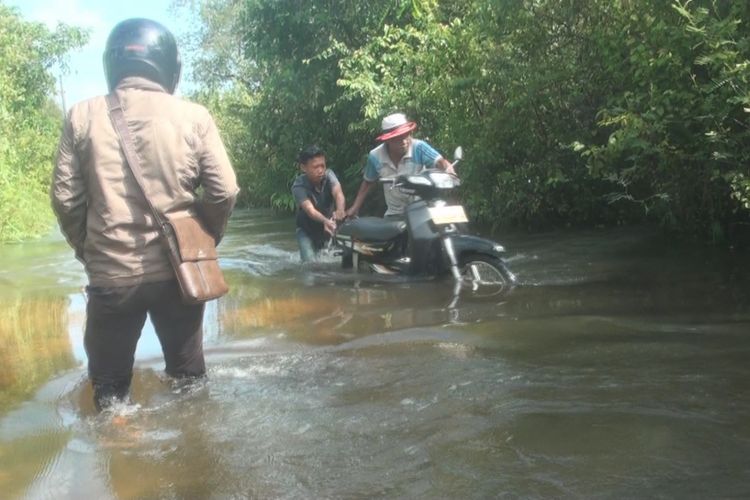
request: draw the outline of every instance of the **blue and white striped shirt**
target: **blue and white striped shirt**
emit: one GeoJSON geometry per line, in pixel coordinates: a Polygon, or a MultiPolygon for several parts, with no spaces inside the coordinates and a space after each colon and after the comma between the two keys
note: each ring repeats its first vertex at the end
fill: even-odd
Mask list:
{"type": "MultiPolygon", "coordinates": [[[[364,179],[369,182],[376,182],[379,178],[405,174],[417,174],[425,168],[432,168],[442,156],[433,147],[423,140],[412,139],[411,147],[398,163],[398,165],[394,165],[388,154],[385,143],[382,144],[370,151],[364,173],[364,179]]],[[[395,215],[404,213],[407,205],[417,197],[404,193],[397,189],[391,189],[388,185],[384,190],[385,200],[388,207],[385,216],[395,215]]]]}

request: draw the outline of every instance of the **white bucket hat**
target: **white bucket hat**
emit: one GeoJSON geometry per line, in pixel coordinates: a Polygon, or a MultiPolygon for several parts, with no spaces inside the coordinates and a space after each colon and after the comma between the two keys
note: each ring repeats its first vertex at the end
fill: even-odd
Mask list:
{"type": "Polygon", "coordinates": [[[379,141],[383,141],[406,134],[416,129],[417,127],[416,123],[412,121],[409,121],[403,113],[393,113],[383,118],[381,125],[382,134],[376,138],[379,141]]]}

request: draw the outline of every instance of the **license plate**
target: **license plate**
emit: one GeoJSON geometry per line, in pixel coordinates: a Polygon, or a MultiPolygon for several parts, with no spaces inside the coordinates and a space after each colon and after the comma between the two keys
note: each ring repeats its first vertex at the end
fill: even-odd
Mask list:
{"type": "Polygon", "coordinates": [[[462,205],[455,205],[453,206],[449,206],[433,207],[428,209],[431,218],[434,223],[440,225],[444,224],[463,223],[468,222],[468,218],[462,205]]]}

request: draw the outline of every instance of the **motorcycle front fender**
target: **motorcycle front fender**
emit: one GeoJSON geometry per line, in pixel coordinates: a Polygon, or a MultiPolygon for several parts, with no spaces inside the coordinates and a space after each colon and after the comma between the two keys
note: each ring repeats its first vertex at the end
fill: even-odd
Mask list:
{"type": "Polygon", "coordinates": [[[501,259],[505,255],[505,250],[503,246],[496,242],[491,240],[471,235],[463,234],[455,234],[450,236],[456,257],[460,260],[460,256],[464,254],[474,253],[490,255],[501,259]]]}

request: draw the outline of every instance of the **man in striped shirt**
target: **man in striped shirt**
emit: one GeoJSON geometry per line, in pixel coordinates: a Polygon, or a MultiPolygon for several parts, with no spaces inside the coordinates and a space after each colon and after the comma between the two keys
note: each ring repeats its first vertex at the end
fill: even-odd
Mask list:
{"type": "MultiPolygon", "coordinates": [[[[346,212],[347,217],[356,216],[370,191],[379,178],[405,174],[415,174],[426,168],[438,168],[449,173],[455,173],[450,162],[442,157],[433,147],[426,142],[412,137],[412,133],[417,127],[416,123],[408,120],[403,113],[395,113],[382,118],[382,134],[376,138],[381,144],[370,151],[364,173],[364,177],[352,206],[346,212]]],[[[386,217],[403,215],[408,204],[414,200],[416,196],[401,192],[397,189],[385,188],[384,193],[387,206],[386,217]]]]}

